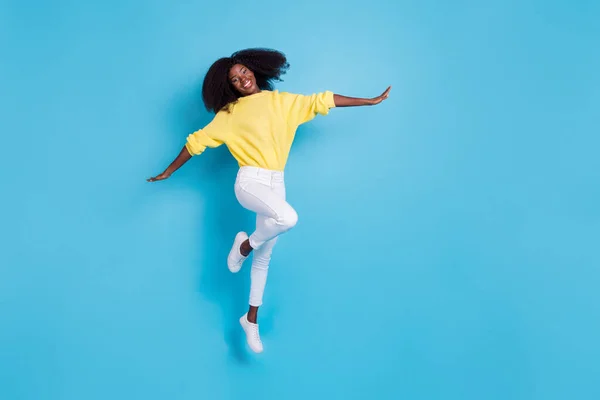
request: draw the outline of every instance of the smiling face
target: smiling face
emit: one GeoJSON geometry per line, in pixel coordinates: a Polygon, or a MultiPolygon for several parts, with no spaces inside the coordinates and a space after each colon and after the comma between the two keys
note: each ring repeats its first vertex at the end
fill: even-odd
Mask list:
{"type": "Polygon", "coordinates": [[[236,64],[229,70],[229,79],[231,83],[234,87],[242,96],[246,96],[260,92],[260,89],[257,85],[255,77],[253,73],[245,66],[241,64],[236,64]]]}

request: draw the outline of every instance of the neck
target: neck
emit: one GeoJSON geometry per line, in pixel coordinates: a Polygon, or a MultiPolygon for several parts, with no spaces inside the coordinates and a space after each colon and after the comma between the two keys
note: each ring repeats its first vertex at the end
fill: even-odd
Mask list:
{"type": "Polygon", "coordinates": [[[256,94],[263,92],[260,89],[250,93],[240,95],[243,97],[245,97],[256,94]]]}

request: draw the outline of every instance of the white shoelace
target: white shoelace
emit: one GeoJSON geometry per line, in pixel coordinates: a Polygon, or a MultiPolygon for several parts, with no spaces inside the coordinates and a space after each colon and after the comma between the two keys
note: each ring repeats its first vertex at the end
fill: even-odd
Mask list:
{"type": "Polygon", "coordinates": [[[257,324],[250,324],[252,331],[252,335],[255,340],[259,342],[261,342],[259,333],[258,326],[257,324]]]}

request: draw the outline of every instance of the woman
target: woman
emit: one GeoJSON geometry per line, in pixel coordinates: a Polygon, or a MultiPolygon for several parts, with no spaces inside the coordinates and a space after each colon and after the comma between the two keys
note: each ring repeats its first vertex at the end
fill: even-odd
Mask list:
{"type": "Polygon", "coordinates": [[[236,198],[243,207],[256,213],[256,228],[249,237],[244,231],[237,234],[227,260],[229,270],[234,273],[238,272],[250,253],[254,252],[251,269],[250,310],[240,318],[240,323],[245,332],[249,347],[255,352],[262,352],[263,348],[258,329],[257,313],[262,301],[272,249],[280,235],[295,226],[298,217],[293,207],[286,201],[284,171],[290,149],[298,126],[313,119],[317,114],[327,115],[332,107],[375,105],[387,99],[390,87],[381,95],[372,99],[345,97],[328,91],[308,96],[277,91],[273,89],[273,81],[279,80],[289,66],[285,55],[278,51],[266,49],[246,49],[216,61],[207,72],[203,83],[202,94],[206,108],[216,114],[207,126],[187,136],[186,144],[172,163],[160,175],[147,179],[152,182],[166,179],[193,156],[201,154],[207,147],[212,148],[225,144],[240,166],[234,187],[236,198]]]}

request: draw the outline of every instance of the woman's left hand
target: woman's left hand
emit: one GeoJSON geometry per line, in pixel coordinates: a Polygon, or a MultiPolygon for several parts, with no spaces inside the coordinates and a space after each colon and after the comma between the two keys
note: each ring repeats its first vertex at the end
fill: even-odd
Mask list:
{"type": "Polygon", "coordinates": [[[390,89],[391,91],[391,86],[389,86],[382,94],[374,98],[370,99],[369,104],[372,105],[376,105],[387,99],[389,95],[390,89]]]}
{"type": "Polygon", "coordinates": [[[338,94],[334,94],[334,102],[336,107],[343,107],[366,106],[370,106],[378,104],[387,99],[392,86],[389,86],[382,94],[376,97],[372,98],[364,98],[350,97],[338,94]]]}

